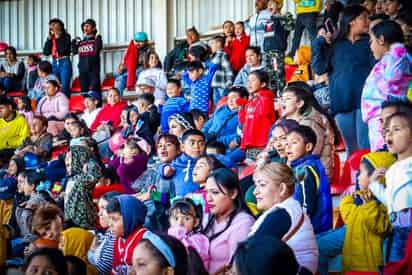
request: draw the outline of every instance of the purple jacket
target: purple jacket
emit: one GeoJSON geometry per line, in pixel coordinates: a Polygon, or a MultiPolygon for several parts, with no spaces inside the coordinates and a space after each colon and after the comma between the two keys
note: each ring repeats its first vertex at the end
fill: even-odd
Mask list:
{"type": "Polygon", "coordinates": [[[145,154],[139,154],[133,158],[133,161],[129,163],[124,163],[124,159],[121,157],[116,157],[110,162],[110,166],[114,169],[119,177],[121,183],[124,187],[126,194],[133,194],[136,192],[131,188],[132,184],[146,169],[148,158],[145,154]]]}

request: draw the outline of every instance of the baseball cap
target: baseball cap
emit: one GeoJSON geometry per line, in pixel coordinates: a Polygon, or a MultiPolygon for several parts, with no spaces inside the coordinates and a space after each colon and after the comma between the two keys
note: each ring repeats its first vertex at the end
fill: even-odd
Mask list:
{"type": "Polygon", "coordinates": [[[87,98],[92,98],[98,100],[99,102],[101,98],[101,94],[99,92],[92,90],[91,90],[84,95],[85,98],[89,97],[87,98]]]}

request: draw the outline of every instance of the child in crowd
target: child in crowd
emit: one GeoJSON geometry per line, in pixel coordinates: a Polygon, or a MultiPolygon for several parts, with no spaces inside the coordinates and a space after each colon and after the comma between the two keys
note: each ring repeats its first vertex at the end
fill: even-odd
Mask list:
{"type": "Polygon", "coordinates": [[[314,229],[315,234],[327,231],[332,228],[332,198],[331,198],[329,181],[324,168],[318,156],[312,154],[314,148],[316,144],[316,134],[310,127],[302,125],[288,132],[286,150],[288,162],[294,172],[296,181],[294,198],[299,201],[307,214],[310,218],[314,229]]]}
{"type": "Polygon", "coordinates": [[[32,233],[36,235],[37,239],[31,243],[29,247],[25,250],[25,254],[29,254],[37,249],[42,247],[57,248],[60,240],[61,234],[63,227],[63,219],[61,211],[56,205],[48,203],[42,206],[37,209],[34,213],[32,221],[32,233]]]}
{"type": "Polygon", "coordinates": [[[122,111],[121,118],[121,122],[118,128],[112,136],[109,141],[109,148],[113,154],[118,155],[119,150],[120,150],[126,141],[127,138],[135,136],[136,127],[139,119],[139,113],[138,108],[134,105],[130,105],[122,111]]]}
{"type": "Polygon", "coordinates": [[[241,99],[236,100],[242,107],[239,112],[239,121],[243,126],[241,142],[241,149],[246,151],[246,157],[250,159],[255,159],[258,154],[266,145],[270,130],[276,119],[274,107],[274,96],[273,92],[266,88],[269,80],[266,72],[259,70],[251,72],[248,78],[248,84],[249,100],[241,99]]]}
{"type": "Polygon", "coordinates": [[[246,50],[245,53],[246,61],[245,65],[241,68],[236,77],[234,81],[234,86],[239,86],[248,87],[248,77],[251,71],[261,70],[264,71],[264,67],[262,63],[262,55],[260,47],[249,46],[246,50]]]}
{"type": "Polygon", "coordinates": [[[154,136],[157,132],[158,128],[160,125],[160,115],[157,108],[154,104],[155,100],[153,94],[141,94],[138,98],[135,104],[137,107],[139,115],[135,131],[135,135],[145,139],[152,147],[154,144],[154,136]]]}
{"type": "Polygon", "coordinates": [[[181,84],[180,80],[172,78],[168,80],[166,92],[168,98],[162,108],[161,117],[161,133],[169,133],[169,123],[168,125],[169,117],[172,115],[179,112],[189,112],[189,102],[183,97],[181,97],[181,84]]]}
{"type": "Polygon", "coordinates": [[[223,24],[222,26],[223,30],[223,36],[225,40],[225,47],[231,43],[235,35],[235,26],[233,22],[229,20],[226,20],[223,24]]]}
{"type": "Polygon", "coordinates": [[[179,112],[169,117],[169,134],[175,135],[176,136],[180,139],[182,138],[183,134],[186,130],[195,129],[195,123],[194,123],[192,115],[189,113],[181,113],[179,112]]]}
{"type": "Polygon", "coordinates": [[[397,154],[397,161],[387,170],[383,168],[377,168],[371,177],[369,188],[375,197],[386,206],[391,220],[393,237],[392,237],[389,255],[389,262],[395,262],[401,260],[404,254],[404,249],[408,235],[412,228],[412,187],[410,183],[411,164],[412,156],[412,117],[410,113],[396,113],[389,117],[384,127],[384,135],[386,144],[390,153],[397,154]],[[380,178],[385,176],[386,187],[379,182],[380,178]]]}
{"type": "Polygon", "coordinates": [[[154,94],[156,85],[155,81],[151,78],[148,77],[144,78],[139,76],[139,78],[136,84],[136,92],[138,95],[142,94],[146,94],[146,93],[150,94],[154,94]]]}
{"type": "Polygon", "coordinates": [[[26,87],[28,91],[34,88],[35,83],[37,80],[39,76],[37,67],[39,63],[41,60],[39,56],[35,55],[29,55],[27,58],[27,72],[26,87]]]}
{"type": "Polygon", "coordinates": [[[209,109],[209,93],[211,85],[212,80],[214,76],[217,66],[211,63],[207,63],[207,68],[204,67],[201,61],[193,61],[189,63],[187,71],[183,74],[182,78],[185,83],[190,86],[190,110],[194,109],[198,109],[208,115],[209,109]]]}
{"type": "Polygon", "coordinates": [[[269,86],[270,89],[278,93],[282,91],[285,84],[285,79],[284,64],[285,52],[287,48],[287,42],[289,34],[294,28],[294,20],[291,13],[284,15],[281,14],[281,10],[283,6],[283,0],[272,0],[268,2],[268,9],[270,9],[272,14],[269,21],[266,24],[264,28],[263,48],[264,54],[264,58],[266,66],[265,70],[268,72],[270,81],[269,86]]]}
{"type": "Polygon", "coordinates": [[[148,158],[147,152],[143,150],[142,147],[148,147],[147,142],[143,139],[131,137],[128,138],[118,156],[113,159],[110,163],[110,167],[111,167],[115,170],[119,177],[120,181],[124,188],[126,193],[129,194],[134,193],[132,186],[133,181],[137,179],[146,169],[148,158]]]}
{"type": "Polygon", "coordinates": [[[85,108],[84,112],[81,116],[81,118],[86,124],[88,128],[90,128],[96,117],[99,112],[100,112],[101,108],[97,106],[101,105],[100,104],[101,96],[97,91],[90,90],[85,96],[84,94],[84,104],[85,108]]]}
{"type": "MultiPolygon", "coordinates": [[[[359,190],[352,196],[347,196],[342,199],[339,207],[342,218],[346,226],[346,230],[343,251],[343,272],[357,270],[355,271],[378,272],[384,261],[382,251],[383,240],[390,231],[390,222],[386,207],[378,201],[368,189],[371,179],[374,180],[371,176],[376,169],[381,168],[388,169],[396,160],[392,154],[387,152],[373,152],[363,156],[360,165],[360,173],[358,177],[359,190]]],[[[380,182],[384,187],[384,179],[382,178],[380,182]]]]}
{"type": "MultiPolygon", "coordinates": [[[[21,178],[23,181],[22,190],[23,188],[23,193],[28,199],[28,200],[20,204],[16,209],[15,215],[17,224],[19,228],[21,238],[21,244],[20,248],[22,248],[28,244],[36,239],[31,231],[33,214],[37,209],[47,203],[43,196],[36,192],[36,189],[40,182],[40,175],[33,171],[24,171],[19,174],[19,179],[21,178]]],[[[23,252],[23,249],[16,249],[15,245],[12,249],[15,254],[20,254],[15,251],[20,250],[19,252],[23,252]]]]}
{"type": "Polygon", "coordinates": [[[376,8],[377,0],[366,0],[364,1],[363,1],[362,5],[366,8],[370,16],[373,16],[375,14],[376,8]]]}
{"type": "Polygon", "coordinates": [[[176,197],[184,197],[186,194],[195,192],[199,189],[199,185],[193,182],[193,171],[196,160],[205,153],[205,138],[203,133],[198,130],[192,129],[184,132],[182,138],[182,144],[181,146],[182,154],[170,164],[164,164],[159,167],[159,172],[163,178],[169,179],[172,177],[175,183],[176,197]]]}
{"type": "Polygon", "coordinates": [[[37,102],[45,95],[46,89],[46,84],[48,80],[53,80],[58,81],[58,78],[54,75],[52,73],[52,64],[48,61],[42,61],[38,64],[37,69],[38,77],[32,89],[29,89],[28,94],[29,99],[33,99],[37,102]]]}
{"type": "Polygon", "coordinates": [[[16,100],[17,107],[17,111],[25,117],[29,125],[32,125],[33,117],[34,115],[32,109],[30,98],[26,96],[21,96],[23,97],[18,97],[16,100]]]}
{"type": "Polygon", "coordinates": [[[144,234],[147,230],[143,227],[147,210],[144,204],[133,196],[129,195],[120,195],[110,200],[106,208],[110,222],[110,229],[116,237],[114,245],[114,251],[112,265],[112,274],[128,274],[131,269],[133,251],[142,238],[144,234]]]}
{"type": "Polygon", "coordinates": [[[98,204],[98,209],[99,223],[102,229],[103,229],[100,233],[96,231],[95,239],[88,252],[87,258],[89,263],[95,266],[99,274],[109,274],[112,268],[112,263],[114,247],[114,243],[116,238],[111,230],[109,230],[109,226],[110,222],[106,208],[110,200],[120,195],[120,193],[116,192],[107,192],[99,199],[98,204]]]}
{"type": "Polygon", "coordinates": [[[92,191],[102,175],[101,168],[97,162],[92,158],[92,154],[88,147],[76,145],[70,147],[70,151],[66,155],[65,160],[67,175],[68,176],[64,191],[64,214],[66,221],[70,221],[77,226],[87,229],[92,229],[95,225],[97,216],[95,207],[92,198],[92,191]]]}
{"type": "Polygon", "coordinates": [[[186,248],[193,247],[202,259],[205,267],[208,268],[209,264],[209,240],[205,235],[201,233],[202,209],[192,200],[188,198],[183,198],[175,201],[170,209],[170,219],[169,217],[170,227],[168,230],[168,234],[180,240],[185,246],[186,248]]]}
{"type": "Polygon", "coordinates": [[[286,87],[282,94],[281,101],[281,109],[283,118],[288,119],[292,119],[298,122],[299,124],[309,126],[316,134],[316,139],[317,141],[312,153],[319,155],[323,165],[324,165],[327,176],[331,179],[333,172],[334,158],[333,160],[334,148],[335,134],[330,122],[318,105],[311,91],[302,88],[292,83],[286,87]]]}
{"type": "Polygon", "coordinates": [[[238,98],[246,99],[248,95],[247,90],[243,87],[232,87],[229,91],[227,98],[227,104],[220,108],[216,110],[211,117],[205,124],[202,129],[207,141],[215,140],[223,143],[227,151],[237,148],[240,144],[240,138],[237,132],[238,124],[238,114],[240,107],[237,103],[238,98]]]}
{"type": "Polygon", "coordinates": [[[8,168],[4,172],[4,170],[0,172],[0,225],[8,224],[12,216],[13,202],[14,195],[16,191],[17,187],[17,177],[20,171],[24,170],[24,163],[23,159],[17,158],[12,158],[9,162],[8,168]]]}
{"type": "Polygon", "coordinates": [[[376,23],[371,30],[371,49],[374,56],[378,61],[367,78],[362,93],[361,109],[363,121],[368,124],[369,132],[369,139],[371,146],[371,150],[375,151],[383,146],[382,126],[379,118],[381,104],[386,100],[406,100],[407,94],[408,86],[412,78],[412,55],[409,54],[405,46],[403,45],[404,37],[401,27],[394,21],[389,20],[376,23]]]}
{"type": "Polygon", "coordinates": [[[227,95],[227,89],[232,85],[233,81],[233,74],[231,66],[229,62],[227,54],[224,52],[225,38],[222,36],[215,36],[211,41],[211,48],[212,54],[210,60],[211,63],[216,64],[217,68],[211,84],[212,92],[212,100],[214,107],[222,97],[227,95]]]}
{"type": "Polygon", "coordinates": [[[96,28],[96,22],[92,19],[89,18],[81,24],[81,28],[83,32],[84,38],[76,37],[72,42],[72,54],[79,54],[79,61],[78,65],[81,90],[84,94],[88,92],[91,86],[91,90],[100,92],[100,52],[103,48],[103,44],[102,39],[98,32],[96,28]]]}
{"type": "Polygon", "coordinates": [[[291,79],[290,78],[290,82],[299,81],[307,82],[313,79],[312,75],[311,66],[311,48],[308,46],[301,46],[297,51],[294,58],[294,62],[298,65],[298,67],[294,72],[291,79]]]}
{"type": "Polygon", "coordinates": [[[250,42],[250,37],[246,34],[244,24],[241,20],[235,24],[234,28],[234,32],[235,36],[233,38],[230,42],[226,44],[224,49],[228,56],[229,56],[229,60],[233,71],[233,75],[237,75],[237,74],[245,64],[246,62],[245,54],[250,42]]]}
{"type": "Polygon", "coordinates": [[[198,109],[193,109],[188,113],[190,113],[193,119],[195,127],[197,130],[201,131],[204,125],[208,120],[208,116],[205,113],[198,109]]]}

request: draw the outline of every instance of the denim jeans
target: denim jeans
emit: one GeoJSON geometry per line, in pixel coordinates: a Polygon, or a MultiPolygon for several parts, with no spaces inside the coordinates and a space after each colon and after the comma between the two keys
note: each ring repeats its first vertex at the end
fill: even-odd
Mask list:
{"type": "Polygon", "coordinates": [[[398,227],[394,226],[393,228],[390,245],[389,252],[388,261],[391,262],[396,262],[402,260],[404,256],[405,248],[409,236],[410,230],[411,232],[412,227],[398,227]]]}
{"type": "Polygon", "coordinates": [[[318,12],[314,12],[310,13],[306,13],[298,14],[297,16],[292,45],[292,47],[288,55],[288,56],[292,57],[294,56],[296,51],[299,47],[300,45],[301,39],[304,29],[307,29],[308,33],[309,33],[310,41],[313,41],[316,36],[317,32],[317,28],[316,24],[317,22],[318,12]]]}
{"type": "Polygon", "coordinates": [[[3,86],[4,90],[7,92],[9,92],[15,90],[15,87],[13,79],[9,77],[3,77],[1,78],[0,79],[0,85],[3,86]]]}
{"type": "Polygon", "coordinates": [[[360,108],[353,111],[346,113],[340,113],[335,116],[335,120],[340,132],[342,135],[345,145],[347,156],[349,156],[355,151],[361,149],[366,149],[370,148],[369,141],[368,128],[367,124],[363,122],[360,108]]]}
{"type": "MultiPolygon", "coordinates": [[[[115,74],[115,85],[114,85],[119,91],[122,96],[123,94],[123,92],[126,88],[128,74],[126,70],[124,73],[120,74],[115,74]]],[[[137,82],[140,73],[143,69],[140,67],[136,69],[136,80],[137,82]]]]}
{"type": "Polygon", "coordinates": [[[53,59],[52,65],[53,75],[54,73],[61,83],[62,87],[62,91],[66,96],[70,97],[70,87],[72,75],[72,64],[70,60],[70,58],[66,57],[67,58],[57,59],[53,59]]]}
{"type": "Polygon", "coordinates": [[[342,252],[345,236],[346,230],[346,226],[318,234],[316,237],[319,250],[319,258],[318,271],[320,275],[327,275],[328,273],[329,260],[343,253],[342,252]]]}

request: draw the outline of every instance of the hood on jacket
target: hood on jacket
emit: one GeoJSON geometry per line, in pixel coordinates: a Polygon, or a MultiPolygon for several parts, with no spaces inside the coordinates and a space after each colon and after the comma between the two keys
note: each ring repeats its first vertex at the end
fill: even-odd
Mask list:
{"type": "Polygon", "coordinates": [[[143,203],[133,196],[129,195],[121,195],[116,198],[119,200],[121,211],[122,219],[123,217],[124,238],[127,238],[131,233],[144,224],[147,211],[146,207],[143,203]]]}
{"type": "Polygon", "coordinates": [[[71,159],[71,176],[76,175],[82,173],[84,165],[88,162],[91,157],[91,154],[87,147],[74,145],[76,146],[74,146],[70,147],[71,159]]]}
{"type": "Polygon", "coordinates": [[[274,101],[275,97],[275,93],[269,89],[265,88],[264,88],[260,90],[256,93],[261,96],[269,99],[274,101]]]}
{"type": "Polygon", "coordinates": [[[94,238],[93,234],[82,228],[75,227],[64,230],[62,233],[61,245],[63,248],[63,254],[66,256],[75,256],[85,261],[86,261],[88,251],[92,244],[94,238]]]}

